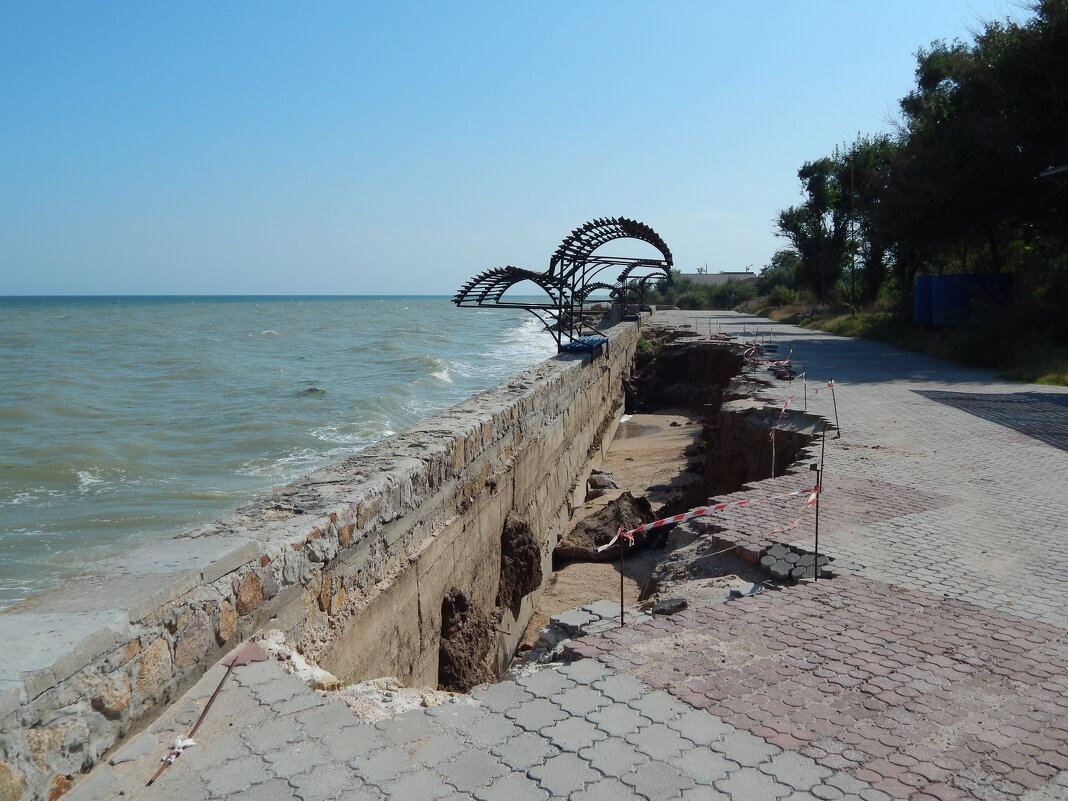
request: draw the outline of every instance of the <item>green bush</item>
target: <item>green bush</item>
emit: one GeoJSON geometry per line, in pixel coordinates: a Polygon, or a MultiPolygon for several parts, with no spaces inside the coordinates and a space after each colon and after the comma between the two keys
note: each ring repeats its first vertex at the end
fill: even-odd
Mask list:
{"type": "Polygon", "coordinates": [[[798,292],[783,285],[777,285],[773,287],[768,296],[768,301],[773,304],[779,307],[797,304],[800,300],[800,296],[798,292]]]}

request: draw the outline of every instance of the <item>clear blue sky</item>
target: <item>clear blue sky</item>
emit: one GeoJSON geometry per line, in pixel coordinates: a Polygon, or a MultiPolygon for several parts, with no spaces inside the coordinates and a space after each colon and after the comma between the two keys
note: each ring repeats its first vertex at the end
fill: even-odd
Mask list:
{"type": "Polygon", "coordinates": [[[800,198],[796,169],[864,133],[888,130],[913,81],[916,50],[936,39],[968,38],[984,19],[1027,16],[1026,9],[1003,0],[773,0],[769,2],[471,2],[163,3],[0,0],[0,294],[449,294],[480,269],[507,264],[542,270],[561,238],[588,218],[624,215],[646,222],[663,235],[683,271],[759,268],[785,243],[774,236],[773,217],[800,198]]]}

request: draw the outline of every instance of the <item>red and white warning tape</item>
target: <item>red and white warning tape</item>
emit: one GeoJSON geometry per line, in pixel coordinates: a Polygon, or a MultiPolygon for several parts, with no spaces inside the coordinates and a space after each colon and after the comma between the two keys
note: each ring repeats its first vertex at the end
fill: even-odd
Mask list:
{"type": "Polygon", "coordinates": [[[652,522],[627,531],[620,528],[612,539],[604,545],[598,548],[598,552],[606,550],[614,545],[621,537],[628,540],[633,544],[635,534],[643,532],[666,525],[681,522],[692,518],[725,510],[731,508],[746,506],[762,502],[806,495],[809,496],[805,506],[815,505],[819,491],[818,486],[808,490],[799,490],[776,495],[723,503],[712,506],[698,507],[687,512],[652,522]]]}
{"type": "Polygon", "coordinates": [[[160,760],[172,765],[185,750],[196,744],[192,739],[186,738],[179,738],[175,740],[174,745],[167,757],[160,760]]]}
{"type": "Polygon", "coordinates": [[[818,394],[829,389],[832,390],[835,388],[835,383],[833,379],[828,381],[826,385],[820,388],[815,390],[815,394],[818,394]]]}
{"type": "Polygon", "coordinates": [[[750,356],[758,352],[758,348],[753,347],[743,353],[743,358],[748,364],[755,365],[787,365],[791,364],[792,358],[792,348],[786,359],[769,361],[767,360],[756,360],[750,356]]]}

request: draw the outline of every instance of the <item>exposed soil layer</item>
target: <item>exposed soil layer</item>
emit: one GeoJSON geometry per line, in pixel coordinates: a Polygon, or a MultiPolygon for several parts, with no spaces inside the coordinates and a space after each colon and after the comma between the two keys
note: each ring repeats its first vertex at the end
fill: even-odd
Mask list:
{"type": "MultiPolygon", "coordinates": [[[[624,490],[619,496],[577,522],[561,540],[553,552],[554,567],[573,561],[602,562],[618,560],[618,546],[599,552],[598,548],[611,540],[618,528],[629,530],[652,521],[654,517],[650,501],[644,497],[635,497],[624,490]]],[[[638,547],[644,547],[649,540],[644,541],[638,547]]]]}
{"type": "Polygon", "coordinates": [[[629,413],[654,411],[660,408],[673,406],[718,408],[723,391],[744,366],[741,345],[684,340],[662,342],[654,358],[636,371],[631,382],[627,396],[627,409],[629,413]]]}
{"type": "Polygon", "coordinates": [[[507,517],[502,533],[501,550],[500,581],[496,603],[498,607],[506,607],[517,612],[523,597],[540,587],[543,579],[541,552],[537,542],[526,521],[511,514],[507,517]]]}
{"type": "MultiPolygon", "coordinates": [[[[621,423],[602,466],[622,489],[597,490],[574,514],[572,527],[554,553],[554,570],[522,641],[532,643],[550,615],[604,598],[619,599],[621,584],[625,603],[679,596],[694,602],[724,597],[733,589],[750,587],[764,575],[759,568],[732,554],[715,554],[711,543],[669,525],[636,539],[656,547],[643,551],[628,549],[622,583],[615,549],[597,556],[595,547],[608,541],[619,526],[632,527],[706,503],[710,497],[736,491],[748,483],[768,478],[773,470],[769,433],[780,411],[752,398],[768,385],[744,374],[740,345],[691,339],[671,341],[671,333],[646,333],[651,340],[661,339],[655,354],[636,357],[637,373],[628,388],[627,409],[642,409],[621,423]],[[610,503],[626,497],[628,505],[647,500],[652,514],[629,525],[610,503]]],[[[775,475],[781,475],[813,437],[784,420],[775,433],[775,475]]]]}
{"type": "Polygon", "coordinates": [[[487,662],[491,646],[492,622],[489,617],[470,604],[468,600],[460,591],[453,589],[447,594],[442,603],[442,622],[440,642],[438,677],[439,688],[446,691],[465,692],[480,684],[492,680],[492,675],[487,662]]]}

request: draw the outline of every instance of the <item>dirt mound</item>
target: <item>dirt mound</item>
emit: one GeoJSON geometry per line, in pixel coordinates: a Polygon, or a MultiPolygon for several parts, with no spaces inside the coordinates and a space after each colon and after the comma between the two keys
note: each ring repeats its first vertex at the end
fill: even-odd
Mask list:
{"type": "Polygon", "coordinates": [[[453,692],[467,692],[474,687],[493,679],[487,660],[491,645],[492,622],[488,616],[470,604],[467,598],[458,590],[453,588],[442,602],[442,621],[439,656],[438,681],[440,689],[453,692]]]}
{"type": "Polygon", "coordinates": [[[510,514],[507,518],[502,532],[500,578],[496,605],[517,611],[523,597],[539,588],[543,579],[541,552],[537,542],[526,521],[510,514]]]}
{"type": "MultiPolygon", "coordinates": [[[[635,498],[628,492],[624,492],[620,496],[586,517],[564,536],[553,552],[554,565],[577,561],[592,562],[615,560],[618,556],[615,547],[599,554],[597,548],[611,540],[619,527],[628,530],[655,520],[650,502],[644,497],[635,498]]],[[[647,538],[639,538],[637,544],[644,545],[647,538]]]]}

